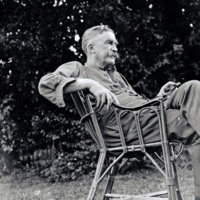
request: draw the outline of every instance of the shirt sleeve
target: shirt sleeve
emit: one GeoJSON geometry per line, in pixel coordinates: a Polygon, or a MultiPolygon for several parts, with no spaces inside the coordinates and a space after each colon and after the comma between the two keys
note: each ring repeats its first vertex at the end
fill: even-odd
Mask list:
{"type": "Polygon", "coordinates": [[[77,77],[81,76],[81,68],[83,68],[82,64],[78,62],[70,62],[62,65],[52,73],[49,73],[43,76],[40,80],[38,87],[39,93],[51,102],[59,107],[65,107],[64,97],[63,90],[64,86],[76,80],[77,77]]]}

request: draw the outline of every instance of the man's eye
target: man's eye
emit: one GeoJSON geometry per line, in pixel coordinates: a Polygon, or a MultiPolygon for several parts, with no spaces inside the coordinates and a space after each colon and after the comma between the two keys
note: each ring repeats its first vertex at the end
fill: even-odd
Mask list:
{"type": "Polygon", "coordinates": [[[107,41],[108,44],[112,44],[114,42],[111,41],[107,41]]]}

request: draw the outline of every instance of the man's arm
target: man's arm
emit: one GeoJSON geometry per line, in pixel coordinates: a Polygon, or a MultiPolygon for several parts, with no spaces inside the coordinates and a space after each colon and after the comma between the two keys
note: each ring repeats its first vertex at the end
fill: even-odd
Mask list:
{"type": "Polygon", "coordinates": [[[101,110],[104,105],[107,104],[107,110],[109,109],[113,101],[114,102],[118,104],[119,104],[117,97],[111,92],[106,88],[97,82],[91,79],[83,79],[79,78],[74,81],[66,85],[63,89],[63,93],[66,94],[77,91],[88,89],[91,94],[96,98],[97,102],[97,109],[100,110],[101,110]]]}
{"type": "Polygon", "coordinates": [[[107,104],[107,109],[109,108],[112,102],[118,103],[117,97],[106,88],[97,82],[91,79],[80,78],[83,77],[83,67],[81,63],[77,62],[70,62],[62,65],[58,68],[55,72],[47,74],[41,78],[41,79],[38,86],[39,92],[40,94],[53,103],[60,107],[64,107],[65,105],[63,95],[68,93],[86,89],[88,89],[91,94],[96,98],[97,102],[97,108],[100,109],[105,105],[103,104],[107,104]]]}

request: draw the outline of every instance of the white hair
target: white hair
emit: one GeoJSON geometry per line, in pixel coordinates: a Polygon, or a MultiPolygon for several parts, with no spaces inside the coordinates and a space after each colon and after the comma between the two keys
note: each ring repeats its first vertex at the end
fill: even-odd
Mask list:
{"type": "Polygon", "coordinates": [[[96,26],[90,28],[85,31],[82,37],[82,49],[85,53],[87,56],[87,48],[90,43],[91,45],[91,41],[99,34],[103,34],[101,33],[108,31],[106,32],[111,32],[115,33],[114,32],[108,25],[101,25],[103,24],[96,26]]]}

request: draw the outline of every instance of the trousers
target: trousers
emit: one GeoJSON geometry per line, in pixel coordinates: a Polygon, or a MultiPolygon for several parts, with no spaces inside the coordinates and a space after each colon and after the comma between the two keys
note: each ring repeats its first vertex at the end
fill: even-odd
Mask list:
{"type": "MultiPolygon", "coordinates": [[[[169,98],[166,103],[166,109],[178,109],[183,117],[184,117],[195,131],[196,133],[196,140],[193,146],[192,151],[193,172],[194,176],[195,194],[195,196],[200,196],[200,136],[200,98],[200,82],[198,81],[189,81],[180,86],[180,88],[179,88],[173,92],[169,98]]],[[[193,134],[193,138],[195,137],[193,134]]]]}

